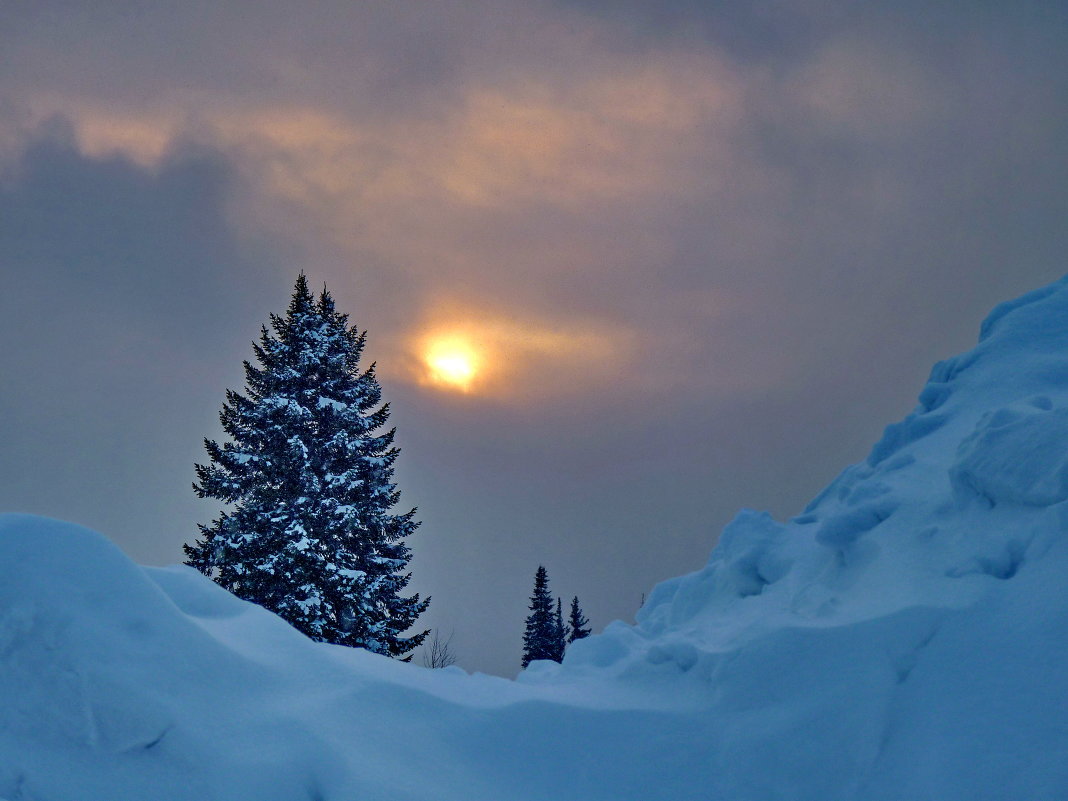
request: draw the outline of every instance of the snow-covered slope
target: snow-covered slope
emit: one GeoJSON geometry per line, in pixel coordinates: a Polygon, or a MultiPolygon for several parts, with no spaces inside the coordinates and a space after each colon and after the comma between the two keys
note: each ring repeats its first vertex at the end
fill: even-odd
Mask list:
{"type": "Polygon", "coordinates": [[[914,413],[888,430],[866,462],[849,468],[800,516],[785,524],[747,510],[728,526],[705,569],[657,586],[633,627],[619,624],[574,646],[563,665],[537,663],[516,682],[404,665],[362,652],[311,643],[273,616],[227,595],[193,570],[137,568],[101,536],[76,526],[22,516],[0,517],[0,799],[256,799],[766,799],[1067,799],[1068,778],[1068,283],[1062,282],[995,309],[975,350],[937,365],[914,413]]]}

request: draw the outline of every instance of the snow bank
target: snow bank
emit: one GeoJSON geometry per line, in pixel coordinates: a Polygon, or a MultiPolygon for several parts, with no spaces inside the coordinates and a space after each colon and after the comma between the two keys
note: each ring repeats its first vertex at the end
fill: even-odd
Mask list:
{"type": "Polygon", "coordinates": [[[1068,799],[1068,289],[1063,281],[994,310],[975,350],[937,365],[914,413],[888,429],[865,462],[850,467],[799,516],[784,524],[747,510],[727,527],[706,568],[657,586],[633,627],[618,623],[573,647],[563,665],[536,663],[517,682],[400,664],[367,653],[311,643],[276,617],[231,597],[192,570],[137,568],[101,536],[76,526],[25,516],[0,517],[0,799],[256,799],[821,799],[1068,799]]]}

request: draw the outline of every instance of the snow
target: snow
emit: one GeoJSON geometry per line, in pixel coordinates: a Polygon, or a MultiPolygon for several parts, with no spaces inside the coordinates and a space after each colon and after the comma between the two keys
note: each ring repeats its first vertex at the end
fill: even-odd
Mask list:
{"type": "Polygon", "coordinates": [[[363,651],[313,643],[267,612],[235,599],[190,568],[139,568],[99,534],[67,523],[16,515],[0,516],[0,799],[350,799],[867,799],[1068,799],[1068,792],[1068,286],[1064,281],[994,310],[975,350],[937,365],[914,413],[888,429],[865,462],[847,468],[801,515],[785,523],[747,509],[726,528],[706,567],[655,587],[633,627],[619,623],[572,645],[563,664],[536,662],[516,681],[406,665],[363,651]]]}

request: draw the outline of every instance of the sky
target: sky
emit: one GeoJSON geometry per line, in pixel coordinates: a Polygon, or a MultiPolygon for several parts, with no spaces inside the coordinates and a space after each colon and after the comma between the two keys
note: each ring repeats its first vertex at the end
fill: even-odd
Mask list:
{"type": "Polygon", "coordinates": [[[286,307],[298,271],[329,291],[367,336],[401,447],[397,476],[404,508],[419,507],[412,588],[434,598],[423,624],[448,634],[464,668],[514,676],[535,568],[546,565],[554,594],[579,598],[595,629],[632,615],[655,582],[702,567],[724,525],[744,506],[792,517],[847,464],[863,459],[886,425],[909,412],[933,362],[969,347],[990,307],[1068,272],[1068,5],[1056,2],[699,2],[695,0],[467,0],[463,2],[15,2],[0,4],[0,492],[0,509],[50,515],[99,529],[141,564],[172,564],[220,506],[191,492],[204,437],[221,438],[217,417],[227,387],[239,389],[258,327],[286,307]],[[460,343],[476,361],[469,383],[436,382],[425,356],[443,343],[460,343]]]}

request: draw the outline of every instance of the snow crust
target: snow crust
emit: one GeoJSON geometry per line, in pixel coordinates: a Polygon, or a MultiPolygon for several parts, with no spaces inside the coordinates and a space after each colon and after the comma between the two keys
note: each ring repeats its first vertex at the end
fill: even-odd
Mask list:
{"type": "Polygon", "coordinates": [[[746,509],[726,528],[705,568],[656,586],[633,627],[618,623],[572,646],[563,664],[536,662],[515,682],[451,669],[431,671],[364,652],[311,642],[278,618],[229,595],[190,568],[138,568],[103,537],[84,528],[30,516],[0,516],[0,799],[197,799],[562,799],[938,799],[1066,799],[1068,790],[1068,283],[1063,281],[995,309],[976,349],[936,365],[912,415],[889,427],[866,461],[848,468],[799,516],[785,523],[746,509]]]}

